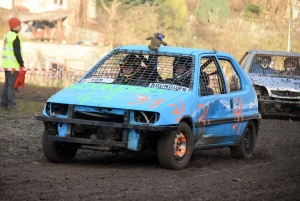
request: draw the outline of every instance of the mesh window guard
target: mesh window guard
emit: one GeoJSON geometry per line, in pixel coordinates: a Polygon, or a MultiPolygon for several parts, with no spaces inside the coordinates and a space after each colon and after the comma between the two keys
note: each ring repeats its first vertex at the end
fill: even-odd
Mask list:
{"type": "Polygon", "coordinates": [[[186,91],[191,89],[194,75],[194,57],[189,55],[169,54],[155,53],[132,51],[124,51],[116,50],[107,56],[93,67],[90,73],[86,74],[81,81],[89,82],[112,83],[116,84],[162,88],[176,90],[186,91]]]}
{"type": "Polygon", "coordinates": [[[200,92],[201,96],[206,96],[216,94],[222,94],[226,93],[226,89],[224,81],[220,67],[219,67],[215,57],[211,56],[213,57],[202,57],[200,63],[200,92]]]}
{"type": "Polygon", "coordinates": [[[300,76],[300,58],[296,57],[290,57],[278,55],[273,54],[275,55],[255,55],[252,61],[250,66],[249,73],[262,74],[277,74],[291,76],[300,76]]]}

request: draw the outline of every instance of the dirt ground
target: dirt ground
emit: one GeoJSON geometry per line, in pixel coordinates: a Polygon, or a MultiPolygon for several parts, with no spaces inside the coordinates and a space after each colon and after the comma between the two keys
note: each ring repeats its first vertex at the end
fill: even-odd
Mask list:
{"type": "MultiPolygon", "coordinates": [[[[117,154],[84,150],[79,150],[74,160],[67,164],[57,164],[48,162],[44,156],[41,147],[41,143],[43,128],[43,123],[34,119],[34,115],[13,113],[5,114],[0,110],[0,200],[20,200],[24,201],[49,200],[150,200],[204,201],[209,200],[300,200],[300,124],[298,120],[280,119],[263,119],[253,160],[234,160],[230,155],[229,148],[196,151],[192,160],[186,169],[175,171],[160,168],[158,161],[154,153],[121,153],[117,154]]],[[[44,101],[59,89],[52,88],[37,94],[38,88],[28,86],[17,95],[17,99],[44,101]]]]}

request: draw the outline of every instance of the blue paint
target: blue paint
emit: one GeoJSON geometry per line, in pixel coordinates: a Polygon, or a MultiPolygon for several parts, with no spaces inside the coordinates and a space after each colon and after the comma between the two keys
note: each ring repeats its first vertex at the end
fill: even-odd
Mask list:
{"type": "Polygon", "coordinates": [[[127,148],[131,150],[138,151],[140,136],[140,134],[136,132],[137,131],[133,129],[129,129],[128,140],[128,146],[127,148]]]}
{"type": "Polygon", "coordinates": [[[67,128],[68,124],[66,123],[58,123],[57,127],[58,125],[58,131],[59,137],[66,137],[67,133],[67,128]]]}

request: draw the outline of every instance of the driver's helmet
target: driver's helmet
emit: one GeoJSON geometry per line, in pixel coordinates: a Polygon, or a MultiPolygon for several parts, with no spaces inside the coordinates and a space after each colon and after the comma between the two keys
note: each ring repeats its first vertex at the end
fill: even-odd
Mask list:
{"type": "Polygon", "coordinates": [[[122,74],[126,74],[128,76],[135,74],[141,70],[141,62],[140,58],[135,55],[130,55],[132,54],[128,55],[127,55],[120,60],[119,64],[121,71],[122,74]],[[132,69],[131,73],[125,73],[123,72],[125,68],[132,68],[132,69]]]}
{"type": "Polygon", "coordinates": [[[266,68],[270,66],[271,60],[271,56],[261,56],[260,55],[261,59],[259,59],[259,64],[264,68],[266,68]]]}
{"type": "Polygon", "coordinates": [[[193,71],[192,64],[193,60],[192,57],[182,56],[184,57],[175,57],[173,63],[173,79],[176,80],[182,80],[186,78],[190,77],[193,71]],[[179,69],[184,69],[184,72],[183,72],[179,74],[177,70],[179,69]]]}
{"type": "Polygon", "coordinates": [[[286,58],[284,61],[284,67],[286,71],[293,71],[297,69],[295,68],[299,68],[299,60],[296,58],[286,58]]]}

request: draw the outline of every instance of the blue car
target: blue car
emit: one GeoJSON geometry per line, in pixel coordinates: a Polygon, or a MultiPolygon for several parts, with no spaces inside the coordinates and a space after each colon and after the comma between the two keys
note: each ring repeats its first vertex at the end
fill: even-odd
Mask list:
{"type": "Polygon", "coordinates": [[[250,159],[254,152],[255,144],[259,129],[261,116],[258,110],[258,100],[254,89],[249,78],[232,55],[226,53],[209,50],[163,46],[157,52],[149,50],[147,46],[122,46],[114,49],[101,59],[76,83],[56,93],[47,101],[41,115],[36,115],[37,120],[43,121],[45,127],[42,142],[42,146],[45,157],[51,162],[61,163],[71,161],[75,156],[78,149],[87,149],[112,152],[129,151],[137,152],[146,149],[156,150],[161,167],[171,169],[182,169],[188,165],[194,150],[211,148],[230,147],[232,156],[236,158],[250,159]]]}

